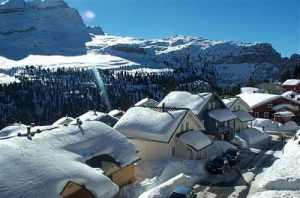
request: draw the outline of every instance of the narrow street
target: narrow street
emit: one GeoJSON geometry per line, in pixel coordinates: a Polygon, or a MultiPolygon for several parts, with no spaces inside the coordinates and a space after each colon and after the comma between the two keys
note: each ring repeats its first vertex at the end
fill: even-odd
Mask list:
{"type": "Polygon", "coordinates": [[[256,176],[262,172],[264,168],[270,167],[276,159],[274,153],[282,150],[283,146],[279,135],[270,135],[271,139],[267,142],[256,147],[245,150],[242,151],[242,158],[241,162],[232,167],[224,174],[211,174],[204,180],[199,182],[195,187],[197,194],[198,198],[215,197],[221,198],[226,197],[234,197],[245,198],[249,193],[251,186],[252,182],[255,181],[256,176]]]}

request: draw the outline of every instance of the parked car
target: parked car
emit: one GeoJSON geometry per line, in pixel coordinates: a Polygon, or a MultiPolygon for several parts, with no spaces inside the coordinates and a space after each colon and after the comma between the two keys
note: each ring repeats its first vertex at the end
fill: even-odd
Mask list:
{"type": "Polygon", "coordinates": [[[167,197],[168,198],[196,198],[197,196],[195,192],[192,188],[183,186],[178,186],[180,187],[176,187],[167,197]]]}
{"type": "Polygon", "coordinates": [[[239,149],[235,148],[229,148],[226,150],[227,151],[223,153],[223,156],[227,158],[229,162],[230,165],[234,165],[238,162],[240,161],[241,157],[241,151],[239,149]]]}
{"type": "Polygon", "coordinates": [[[228,171],[229,166],[229,162],[227,158],[223,156],[216,156],[207,163],[207,171],[213,173],[221,173],[223,174],[227,169],[228,171]]]}

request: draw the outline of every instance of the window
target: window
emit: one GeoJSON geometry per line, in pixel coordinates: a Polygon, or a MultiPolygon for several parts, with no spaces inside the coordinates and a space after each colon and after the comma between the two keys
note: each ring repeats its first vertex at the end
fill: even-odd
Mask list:
{"type": "Polygon", "coordinates": [[[211,103],[208,103],[208,110],[211,110],[211,103]]]}
{"type": "Polygon", "coordinates": [[[182,122],[181,127],[181,132],[185,131],[184,130],[184,124],[182,122]]]}
{"type": "Polygon", "coordinates": [[[236,106],[233,106],[233,111],[236,111],[236,106]]]}
{"type": "Polygon", "coordinates": [[[273,104],[267,104],[267,108],[272,108],[273,106],[273,104]]]}
{"type": "Polygon", "coordinates": [[[215,102],[213,102],[212,107],[212,109],[215,109],[215,102]]]}
{"type": "Polygon", "coordinates": [[[240,111],[240,105],[238,105],[238,111],[240,111]]]}
{"type": "Polygon", "coordinates": [[[190,130],[189,129],[189,122],[186,122],[186,131],[190,130]]]}
{"type": "Polygon", "coordinates": [[[176,152],[175,147],[172,147],[172,157],[174,157],[176,153],[174,152],[176,152]]]}
{"type": "Polygon", "coordinates": [[[265,118],[269,118],[269,112],[264,112],[264,116],[265,118]]]}
{"type": "Polygon", "coordinates": [[[203,126],[205,124],[204,120],[202,120],[203,126]]]}

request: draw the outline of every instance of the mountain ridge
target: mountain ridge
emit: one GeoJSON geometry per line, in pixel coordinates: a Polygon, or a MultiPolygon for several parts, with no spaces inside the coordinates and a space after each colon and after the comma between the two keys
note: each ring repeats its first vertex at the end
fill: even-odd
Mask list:
{"type": "Polygon", "coordinates": [[[300,54],[293,54],[290,58],[282,56],[268,43],[259,42],[247,43],[235,41],[215,41],[200,37],[177,35],[173,35],[168,38],[147,40],[130,37],[122,37],[106,35],[100,27],[87,27],[76,9],[70,7],[62,0],[36,0],[28,2],[21,0],[9,0],[0,4],[0,21],[4,21],[0,27],[0,53],[1,65],[11,65],[6,59],[13,60],[15,64],[47,65],[48,57],[65,56],[65,61],[60,58],[55,58],[63,62],[55,61],[56,66],[68,65],[90,67],[96,67],[108,69],[120,69],[133,70],[146,68],[151,69],[183,69],[190,73],[203,76],[203,80],[221,87],[228,86],[235,86],[239,83],[244,85],[251,76],[259,83],[265,80],[278,80],[282,72],[287,69],[292,70],[300,61],[300,54]],[[31,59],[37,59],[33,63],[29,63],[31,59]],[[91,57],[96,60],[90,61],[91,57]]]}

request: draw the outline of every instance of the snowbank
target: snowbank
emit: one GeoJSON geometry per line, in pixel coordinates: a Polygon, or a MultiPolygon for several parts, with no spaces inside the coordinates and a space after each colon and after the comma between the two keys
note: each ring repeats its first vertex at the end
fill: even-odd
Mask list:
{"type": "Polygon", "coordinates": [[[280,155],[278,160],[273,163],[272,167],[268,168],[265,174],[265,177],[261,180],[260,184],[260,188],[271,190],[299,190],[300,182],[300,161],[297,159],[300,154],[300,150],[299,139],[295,140],[294,139],[290,139],[284,148],[284,152],[280,155]]]}
{"type": "Polygon", "coordinates": [[[191,177],[184,174],[180,174],[174,177],[162,184],[140,195],[139,198],[158,198],[165,197],[174,189],[179,186],[187,186],[191,187],[194,185],[194,181],[191,177]]]}
{"type": "Polygon", "coordinates": [[[299,127],[297,125],[294,121],[290,121],[284,124],[282,124],[278,122],[271,121],[270,119],[257,118],[253,121],[252,122],[252,126],[263,128],[264,128],[265,131],[297,131],[299,127]]]}

